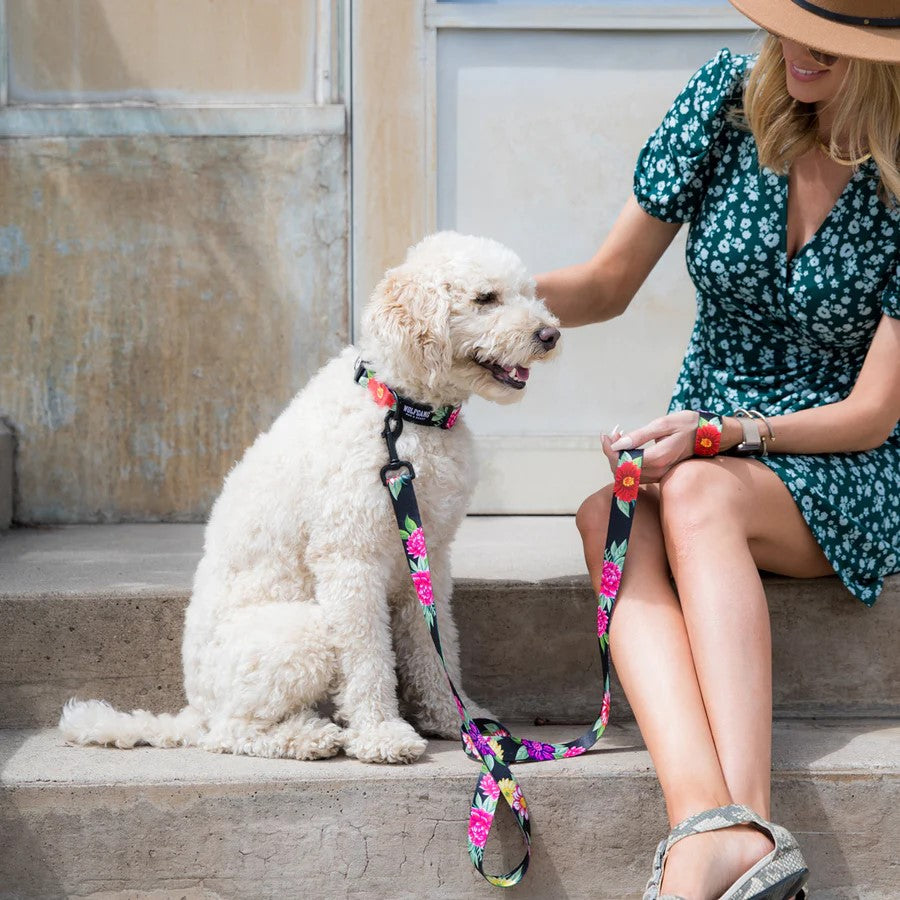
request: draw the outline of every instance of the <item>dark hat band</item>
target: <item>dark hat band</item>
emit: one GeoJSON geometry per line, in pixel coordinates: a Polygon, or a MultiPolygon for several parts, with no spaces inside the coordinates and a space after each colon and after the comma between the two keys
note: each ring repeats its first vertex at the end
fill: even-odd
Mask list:
{"type": "Polygon", "coordinates": [[[836,12],[824,8],[809,0],[791,0],[794,4],[805,10],[823,18],[843,24],[857,25],[880,28],[895,28],[900,27],[900,17],[866,17],[836,12]]]}

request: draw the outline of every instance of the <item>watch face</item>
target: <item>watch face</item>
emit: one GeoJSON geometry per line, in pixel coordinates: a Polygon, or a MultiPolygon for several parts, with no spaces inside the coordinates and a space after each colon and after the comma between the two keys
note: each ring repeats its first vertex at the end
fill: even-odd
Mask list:
{"type": "Polygon", "coordinates": [[[734,450],[737,455],[744,456],[760,456],[763,448],[760,440],[760,442],[754,443],[743,442],[737,445],[734,450]]]}

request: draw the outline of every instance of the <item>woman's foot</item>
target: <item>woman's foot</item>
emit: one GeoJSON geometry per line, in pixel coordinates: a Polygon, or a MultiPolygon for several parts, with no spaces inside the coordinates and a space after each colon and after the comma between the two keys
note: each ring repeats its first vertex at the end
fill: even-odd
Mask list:
{"type": "Polygon", "coordinates": [[[720,830],[692,835],[685,838],[670,848],[666,862],[660,894],[674,894],[689,900],[712,900],[719,897],[745,872],[775,848],[770,836],[748,825],[739,825],[720,830]]]}

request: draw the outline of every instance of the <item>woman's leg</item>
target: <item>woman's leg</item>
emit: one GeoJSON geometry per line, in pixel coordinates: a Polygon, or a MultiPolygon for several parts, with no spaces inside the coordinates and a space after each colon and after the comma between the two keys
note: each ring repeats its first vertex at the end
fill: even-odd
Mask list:
{"type": "MultiPolygon", "coordinates": [[[[661,780],[671,824],[697,811],[730,802],[744,802],[768,816],[771,712],[770,647],[767,610],[756,566],[790,575],[811,576],[826,574],[831,570],[781,481],[761,464],[746,459],[683,462],[662,483],[662,515],[656,486],[642,491],[611,635],[616,667],[661,780]],[[674,559],[685,618],[668,581],[669,557],[674,559]]],[[[674,847],[666,867],[665,888],[690,897],[716,896],[772,846],[766,837],[751,829],[735,828],[687,839],[674,847]]],[[[598,589],[611,491],[607,489],[588,498],[577,516],[594,585],[598,589]]]]}
{"type": "MultiPolygon", "coordinates": [[[[771,645],[768,609],[757,567],[802,578],[829,574],[832,570],[780,478],[757,461],[732,459],[686,461],[671,469],[660,486],[660,514],[667,557],[675,578],[697,678],[721,768],[732,800],[747,805],[768,819],[771,758],[771,645]]],[[[729,838],[730,830],[687,839],[672,850],[665,875],[665,890],[694,897],[705,860],[729,838]]]]}
{"type": "Polygon", "coordinates": [[[785,574],[809,577],[831,573],[831,569],[781,479],[757,461],[731,458],[712,460],[688,460],[672,468],[661,484],[661,521],[668,559],[677,585],[697,675],[722,770],[731,796],[768,819],[771,758],[771,641],[767,603],[757,566],[785,574]]]}
{"type": "MultiPolygon", "coordinates": [[[[616,670],[636,717],[660,779],[670,820],[674,823],[691,814],[731,801],[720,767],[699,688],[683,618],[671,584],[660,525],[658,491],[653,486],[640,492],[619,595],[614,608],[610,634],[616,670]]],[[[602,575],[602,559],[608,522],[611,490],[606,488],[586,500],[575,518],[583,539],[586,560],[595,590],[599,592],[602,575]]]]}
{"type": "MultiPolygon", "coordinates": [[[[669,819],[672,826],[691,814],[733,802],[720,764],[695,671],[688,635],[678,602],[671,585],[659,514],[659,490],[654,486],[642,490],[636,508],[632,536],[610,632],[616,670],[634,712],[663,789],[669,819]]],[[[674,851],[666,870],[668,888],[670,868],[675,878],[671,887],[690,897],[716,896],[772,846],[766,837],[755,830],[741,828],[692,838],[682,844],[700,840],[700,851],[685,855],[674,851]]],[[[611,492],[608,488],[589,497],[581,507],[576,520],[584,542],[586,559],[595,589],[599,590],[611,492]]]]}

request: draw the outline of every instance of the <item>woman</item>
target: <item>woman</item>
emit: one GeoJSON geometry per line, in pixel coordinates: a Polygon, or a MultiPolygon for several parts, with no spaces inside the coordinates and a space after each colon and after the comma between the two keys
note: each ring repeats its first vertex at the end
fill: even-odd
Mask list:
{"type": "MultiPolygon", "coordinates": [[[[668,415],[634,431],[602,440],[611,464],[620,450],[648,444],[628,561],[611,632],[614,662],[657,770],[674,832],[659,848],[647,894],[703,898],[741,896],[791,896],[805,881],[805,864],[788,832],[758,825],[769,816],[771,741],[771,646],[767,606],[758,569],[805,578],[837,573],[860,601],[874,603],[886,574],[900,570],[900,185],[900,18],[892,0],[730,0],[770,33],[757,60],[722,51],[695,75],[639,155],[633,195],[593,260],[539,277],[538,290],[567,327],[605,320],[621,314],[681,226],[690,221],[687,262],[698,293],[698,316],[668,415]]],[[[611,487],[587,498],[576,516],[594,586],[599,590],[611,487]]]]}

